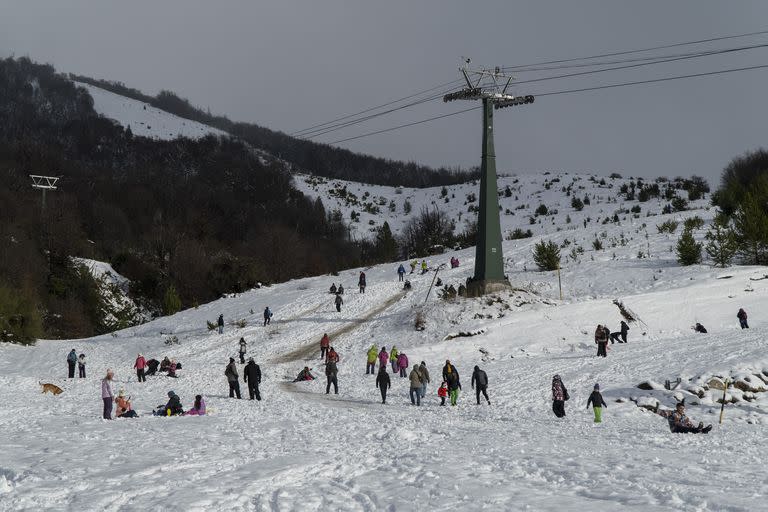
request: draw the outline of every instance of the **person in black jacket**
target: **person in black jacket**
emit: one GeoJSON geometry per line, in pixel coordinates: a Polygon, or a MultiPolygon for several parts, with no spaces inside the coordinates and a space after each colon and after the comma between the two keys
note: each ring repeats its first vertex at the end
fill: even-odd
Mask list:
{"type": "Polygon", "coordinates": [[[591,405],[593,406],[594,414],[594,423],[601,423],[602,411],[602,407],[608,407],[604,400],[600,392],[599,384],[596,383],[594,386],[593,391],[590,395],[587,402],[587,409],[591,405]]]}
{"type": "Polygon", "coordinates": [[[180,399],[175,393],[174,391],[169,391],[168,394],[169,400],[165,407],[158,411],[153,411],[153,415],[169,416],[176,415],[182,415],[184,411],[183,411],[180,399]]]}
{"type": "Polygon", "coordinates": [[[223,314],[220,314],[217,321],[218,331],[219,334],[223,334],[224,324],[223,314]]]}
{"type": "Polygon", "coordinates": [[[157,360],[155,359],[150,359],[146,364],[148,369],[144,376],[148,376],[155,375],[157,371],[160,364],[161,363],[157,360]]]}
{"type": "Polygon", "coordinates": [[[386,370],[386,365],[381,365],[378,373],[376,379],[376,387],[380,389],[380,391],[382,398],[382,404],[386,404],[386,399],[387,391],[391,386],[391,380],[386,370]]]}
{"type": "Polygon", "coordinates": [[[238,378],[239,378],[234,358],[230,358],[230,361],[226,368],[225,373],[226,378],[227,376],[229,387],[229,397],[234,398],[236,394],[237,399],[241,399],[241,396],[238,378]]]}
{"type": "Polygon", "coordinates": [[[446,362],[442,370],[443,380],[447,382],[448,380],[448,374],[452,372],[457,373],[458,375],[458,373],[455,367],[451,364],[450,360],[446,360],[446,362]]]}
{"type": "Polygon", "coordinates": [[[340,294],[337,294],[334,301],[336,308],[337,312],[340,312],[341,310],[341,305],[343,304],[343,300],[340,294]]]}
{"type": "Polygon", "coordinates": [[[627,343],[627,335],[629,328],[628,324],[624,321],[621,321],[620,327],[620,331],[618,332],[611,333],[610,338],[612,344],[615,342],[623,343],[627,343]]]}
{"type": "Polygon", "coordinates": [[[334,393],[338,395],[338,388],[337,375],[338,371],[337,366],[335,360],[330,360],[326,363],[326,367],[325,371],[327,379],[326,394],[329,394],[332,383],[334,387],[334,393]]]}
{"type": "Polygon", "coordinates": [[[260,401],[261,399],[259,388],[259,385],[261,381],[261,371],[259,366],[254,362],[253,358],[249,358],[248,363],[244,369],[244,381],[248,386],[249,395],[251,400],[255,399],[260,401]]]}
{"type": "Polygon", "coordinates": [[[487,387],[488,381],[486,371],[480,370],[478,366],[475,365],[471,380],[471,387],[476,390],[476,394],[477,404],[480,405],[480,395],[482,392],[487,402],[490,406],[490,401],[487,392],[487,387]]]}
{"type": "Polygon", "coordinates": [[[559,375],[554,375],[552,382],[553,408],[554,414],[559,418],[566,416],[564,404],[569,398],[568,392],[559,375]]]}

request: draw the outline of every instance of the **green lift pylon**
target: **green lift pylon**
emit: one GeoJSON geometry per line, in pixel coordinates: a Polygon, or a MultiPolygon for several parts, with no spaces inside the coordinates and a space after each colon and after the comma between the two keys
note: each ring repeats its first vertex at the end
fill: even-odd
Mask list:
{"type": "Polygon", "coordinates": [[[505,94],[512,79],[501,73],[498,67],[493,70],[470,71],[462,66],[461,71],[467,84],[467,88],[444,96],[444,101],[482,99],[483,107],[483,132],[477,242],[474,275],[467,280],[467,296],[476,297],[500,291],[511,287],[509,280],[505,275],[499,212],[493,129],[493,117],[495,109],[533,103],[534,97],[530,95],[516,96],[505,94]],[[506,85],[502,88],[499,84],[499,78],[507,78],[506,85]],[[491,79],[490,85],[481,85],[484,79],[491,79]],[[478,76],[474,85],[470,75],[478,76]]]}

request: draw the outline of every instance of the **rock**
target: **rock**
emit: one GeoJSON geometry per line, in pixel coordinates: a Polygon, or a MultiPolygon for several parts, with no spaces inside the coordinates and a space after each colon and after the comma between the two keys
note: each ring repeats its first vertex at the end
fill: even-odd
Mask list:
{"type": "Polygon", "coordinates": [[[722,390],[726,389],[723,381],[718,377],[712,377],[707,383],[710,389],[722,390]]]}
{"type": "Polygon", "coordinates": [[[639,389],[644,390],[652,390],[656,389],[653,384],[649,381],[644,381],[635,386],[639,389]]]}
{"type": "Polygon", "coordinates": [[[748,382],[744,379],[739,379],[733,384],[738,390],[754,393],[765,392],[767,388],[763,385],[759,384],[754,385],[748,382]]]}

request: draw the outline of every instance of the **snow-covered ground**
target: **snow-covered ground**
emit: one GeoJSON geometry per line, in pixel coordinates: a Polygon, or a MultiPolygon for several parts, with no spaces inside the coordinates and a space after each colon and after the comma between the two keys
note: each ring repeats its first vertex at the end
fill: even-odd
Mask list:
{"type": "MultiPolygon", "coordinates": [[[[760,267],[679,267],[671,250],[679,234],[659,234],[654,225],[674,216],[710,213],[700,210],[683,214],[626,220],[619,224],[571,224],[574,229],[552,230],[544,237],[565,244],[562,274],[564,299],[560,301],[555,273],[533,271],[531,247],[540,237],[504,242],[507,272],[516,290],[481,299],[442,300],[434,289],[424,304],[433,273],[408,275],[414,289],[404,295],[392,264],[367,269],[367,293],[356,293],[357,269],[256,289],[109,335],[86,340],[40,341],[34,348],[0,344],[0,510],[598,510],[756,511],[765,509],[768,482],[764,468],[768,397],[768,359],[764,312],[768,303],[768,269],[760,267]],[[372,376],[365,376],[365,353],[371,344],[402,349],[412,363],[426,361],[432,377],[423,407],[410,406],[407,379],[394,378],[387,405],[382,405],[372,376]],[[224,369],[242,335],[264,374],[261,402],[228,399],[224,369]],[[141,418],[108,422],[101,420],[100,379],[109,367],[116,371],[115,391],[125,388],[141,418]],[[716,424],[709,436],[671,434],[665,421],[635,403],[670,406],[683,397],[693,420],[716,424]],[[629,344],[611,345],[607,358],[595,358],[594,328],[604,322],[616,331],[621,317],[612,299],[620,299],[643,321],[630,323],[629,344]],[[177,379],[154,377],[139,385],[131,368],[137,352],[159,359],[168,354],[183,363],[177,379]],[[212,414],[204,417],[151,417],[152,408],[166,401],[172,388],[188,409],[197,393],[204,395],[212,414]],[[325,331],[340,355],[339,396],[325,394],[318,344],[325,331]],[[450,359],[460,372],[463,388],[458,407],[440,407],[436,393],[444,360],[450,359]],[[757,389],[753,392],[730,388],[724,423],[718,425],[720,391],[708,384],[712,378],[731,376],[757,389]],[[571,394],[565,419],[556,419],[551,410],[551,377],[560,373],[571,394]],[[475,404],[469,379],[475,364],[488,371],[491,406],[475,404]],[[65,358],[71,347],[88,355],[88,379],[67,380],[65,358]],[[585,400],[597,381],[608,404],[603,424],[595,425],[585,400]],[[336,313],[328,288],[333,281],[346,287],[342,312],[336,313]],[[304,364],[312,367],[319,380],[295,384],[290,382],[304,364]],[[640,382],[662,383],[682,379],[676,389],[638,390],[640,382]],[[59,397],[40,393],[39,382],[56,383],[66,390],[59,397]],[[228,323],[222,336],[206,328],[221,312],[228,323]],[[740,330],[735,313],[742,306],[751,314],[749,330],[740,330]],[[275,312],[271,326],[261,326],[261,313],[267,305],[275,312]],[[419,309],[427,320],[424,332],[413,329],[419,309]],[[446,339],[451,334],[481,330],[477,336],[446,339]],[[694,322],[705,324],[708,334],[693,333],[694,322]],[[573,258],[565,255],[576,243],[584,249],[573,258]],[[590,241],[602,239],[606,249],[595,251],[590,241]],[[170,334],[178,337],[180,345],[165,345],[170,334]]],[[[443,283],[457,285],[472,274],[473,249],[429,258],[432,267],[457,254],[463,265],[438,273],[443,283]]]]}
{"type": "Polygon", "coordinates": [[[76,82],[74,83],[88,90],[94,101],[94,109],[104,117],[118,121],[125,128],[129,127],[134,135],[163,140],[169,140],[184,137],[196,139],[209,135],[223,136],[229,134],[201,123],[179,117],[154,107],[146,103],[114,93],[86,83],[76,82]]]}

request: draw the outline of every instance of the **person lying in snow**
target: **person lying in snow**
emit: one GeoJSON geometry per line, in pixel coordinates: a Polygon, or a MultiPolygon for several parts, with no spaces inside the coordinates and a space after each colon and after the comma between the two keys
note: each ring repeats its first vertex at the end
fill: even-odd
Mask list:
{"type": "Polygon", "coordinates": [[[711,424],[705,427],[701,421],[698,426],[694,426],[690,419],[686,416],[684,403],[682,401],[676,405],[675,411],[667,410],[657,411],[657,414],[667,419],[671,432],[676,433],[708,433],[712,428],[711,424]]]}
{"type": "Polygon", "coordinates": [[[311,373],[311,369],[308,367],[303,367],[305,368],[301,371],[293,382],[306,381],[310,380],[314,380],[315,378],[311,373]]]}
{"type": "Polygon", "coordinates": [[[150,359],[150,360],[146,362],[147,370],[147,371],[144,376],[148,376],[155,375],[158,370],[158,367],[160,363],[158,360],[154,359],[150,359]]]}

